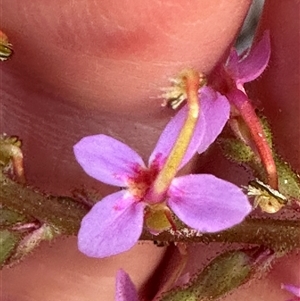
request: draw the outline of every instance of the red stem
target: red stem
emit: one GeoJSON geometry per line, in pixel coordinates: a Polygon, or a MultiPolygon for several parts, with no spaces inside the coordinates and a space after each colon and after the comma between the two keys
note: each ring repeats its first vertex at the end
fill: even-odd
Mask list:
{"type": "Polygon", "coordinates": [[[278,190],[278,177],[277,170],[273,156],[272,151],[268,143],[260,120],[257,116],[253,107],[246,94],[241,91],[237,89],[228,93],[227,96],[228,98],[240,113],[242,117],[250,132],[251,136],[266,172],[267,176],[268,184],[274,189],[278,190]]]}

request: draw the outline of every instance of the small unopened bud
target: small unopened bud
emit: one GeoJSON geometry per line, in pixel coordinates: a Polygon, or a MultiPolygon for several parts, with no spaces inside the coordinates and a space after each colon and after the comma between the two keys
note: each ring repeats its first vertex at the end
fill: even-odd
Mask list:
{"type": "Polygon", "coordinates": [[[0,29],[0,61],[4,61],[11,57],[12,53],[13,55],[12,44],[9,43],[8,38],[0,29]]]}
{"type": "Polygon", "coordinates": [[[45,224],[36,229],[36,224],[32,223],[24,224],[15,224],[12,229],[8,230],[4,230],[0,231],[0,266],[2,267],[5,265],[12,265],[17,263],[22,260],[25,256],[30,254],[39,244],[42,240],[48,240],[52,239],[55,235],[55,231],[49,226],[45,224]]]}
{"type": "Polygon", "coordinates": [[[54,238],[55,234],[55,233],[52,228],[48,225],[44,224],[39,228],[35,230],[24,236],[20,242],[18,244],[13,254],[10,259],[10,264],[13,263],[17,262],[21,260],[27,255],[28,255],[39,245],[41,241],[46,240],[50,240],[54,238]]]}
{"type": "Polygon", "coordinates": [[[14,175],[19,182],[25,182],[24,170],[23,163],[23,154],[21,150],[21,142],[17,137],[13,136],[8,136],[4,135],[0,135],[0,167],[5,169],[8,170],[12,170],[14,175]]]}

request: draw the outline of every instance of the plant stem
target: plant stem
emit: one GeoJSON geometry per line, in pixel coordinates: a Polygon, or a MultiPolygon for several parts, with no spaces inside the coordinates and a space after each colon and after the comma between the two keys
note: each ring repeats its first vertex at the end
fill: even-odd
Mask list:
{"type": "Polygon", "coordinates": [[[198,99],[199,81],[199,73],[191,69],[188,69],[182,73],[182,79],[185,83],[187,98],[188,113],[184,124],[172,149],[169,155],[165,164],[161,170],[152,186],[151,193],[151,200],[155,201],[162,198],[169,187],[171,182],[175,176],[188,147],[194,132],[195,127],[200,114],[200,104],[198,99]]]}
{"type": "Polygon", "coordinates": [[[149,240],[183,242],[199,242],[207,244],[211,242],[245,243],[253,245],[261,245],[277,251],[288,251],[296,248],[300,248],[300,224],[299,220],[284,220],[260,218],[248,218],[240,224],[234,227],[218,233],[201,233],[195,230],[187,228],[182,228],[176,231],[164,232],[156,236],[154,236],[147,232],[143,232],[142,239],[149,240]]]}
{"type": "MultiPolygon", "coordinates": [[[[248,218],[242,223],[233,228],[217,233],[200,233],[194,230],[187,228],[182,228],[176,231],[167,231],[155,236],[145,231],[139,240],[151,240],[171,242],[175,241],[180,242],[200,242],[205,243],[216,242],[245,243],[265,246],[275,250],[280,250],[285,251],[300,247],[300,233],[299,220],[283,220],[256,218],[248,218]]],[[[1,205],[26,216],[33,217],[41,222],[52,226],[59,234],[72,235],[77,235],[80,225],[81,220],[87,213],[90,208],[86,205],[79,202],[70,197],[52,196],[43,194],[34,189],[15,182],[0,173],[0,191],[1,205]]]]}
{"type": "Polygon", "coordinates": [[[0,204],[14,211],[26,216],[33,217],[43,223],[45,223],[53,227],[58,234],[63,234],[72,235],[77,234],[81,220],[87,213],[89,209],[88,206],[84,205],[69,197],[63,197],[59,196],[57,197],[43,194],[32,188],[13,181],[1,173],[0,176],[0,198],[1,202],[0,204]]]}
{"type": "Polygon", "coordinates": [[[266,172],[267,176],[268,183],[273,189],[278,190],[278,178],[277,171],[271,148],[268,144],[262,125],[259,118],[256,114],[247,96],[241,91],[235,89],[226,95],[228,98],[240,113],[243,119],[249,130],[254,143],[266,172]]]}

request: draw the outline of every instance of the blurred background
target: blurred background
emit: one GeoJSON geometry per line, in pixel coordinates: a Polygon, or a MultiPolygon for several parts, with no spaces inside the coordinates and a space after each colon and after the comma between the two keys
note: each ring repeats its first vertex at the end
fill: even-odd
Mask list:
{"type": "Polygon", "coordinates": [[[237,48],[239,53],[241,52],[250,46],[253,40],[254,35],[263,7],[265,0],[253,0],[253,2],[249,11],[247,18],[246,18],[241,32],[240,35],[237,40],[236,44],[236,48],[237,48]]]}

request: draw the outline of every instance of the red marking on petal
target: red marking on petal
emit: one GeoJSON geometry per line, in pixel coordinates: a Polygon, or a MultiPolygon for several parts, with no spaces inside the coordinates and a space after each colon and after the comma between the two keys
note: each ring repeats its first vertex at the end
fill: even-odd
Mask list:
{"type": "Polygon", "coordinates": [[[141,201],[145,196],[152,185],[158,174],[160,170],[160,162],[158,158],[158,161],[154,160],[149,168],[145,168],[138,165],[136,165],[134,170],[136,175],[134,177],[128,178],[127,183],[128,181],[128,189],[131,194],[135,198],[141,201]]]}

